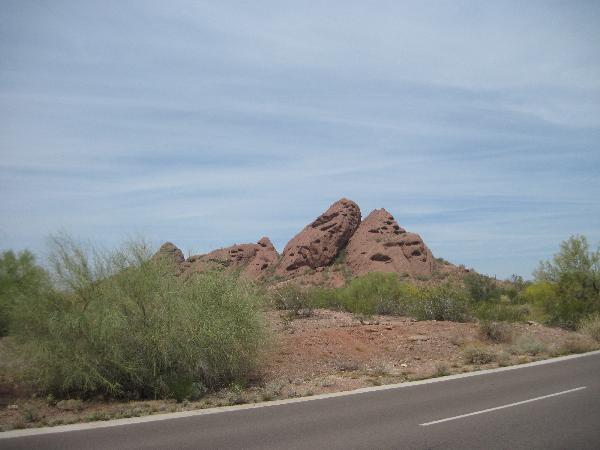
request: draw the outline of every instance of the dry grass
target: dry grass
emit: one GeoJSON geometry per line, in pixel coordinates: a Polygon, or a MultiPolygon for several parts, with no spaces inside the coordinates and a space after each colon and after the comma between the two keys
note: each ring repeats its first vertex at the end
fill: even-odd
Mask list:
{"type": "Polygon", "coordinates": [[[492,342],[501,343],[512,343],[514,336],[513,327],[508,322],[480,321],[479,326],[480,332],[483,338],[491,340],[492,342]]]}
{"type": "Polygon", "coordinates": [[[595,341],[600,343],[600,313],[595,314],[591,315],[587,318],[583,319],[580,323],[579,328],[580,333],[586,335],[595,341]]]}
{"type": "Polygon", "coordinates": [[[476,345],[470,345],[466,347],[463,351],[464,358],[466,363],[478,365],[486,364],[490,363],[495,360],[496,356],[495,352],[491,349],[480,344],[476,345]]]}

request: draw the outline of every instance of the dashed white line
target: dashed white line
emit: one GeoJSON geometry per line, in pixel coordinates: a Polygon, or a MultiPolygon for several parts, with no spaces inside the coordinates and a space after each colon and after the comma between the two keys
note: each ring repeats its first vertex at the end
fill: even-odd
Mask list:
{"type": "Polygon", "coordinates": [[[529,403],[574,392],[581,390],[586,389],[586,386],[582,386],[576,388],[542,396],[500,406],[477,411],[469,413],[424,423],[418,425],[422,426],[428,426],[472,416],[486,413],[507,408],[529,403]]]}

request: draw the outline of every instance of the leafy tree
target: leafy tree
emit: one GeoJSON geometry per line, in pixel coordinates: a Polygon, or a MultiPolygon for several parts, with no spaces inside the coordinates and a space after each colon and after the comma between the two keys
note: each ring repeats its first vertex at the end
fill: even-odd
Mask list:
{"type": "Polygon", "coordinates": [[[19,305],[23,300],[31,296],[35,295],[48,286],[48,277],[46,271],[36,264],[34,255],[28,251],[23,251],[17,254],[11,250],[2,252],[0,259],[0,336],[6,335],[9,331],[10,319],[13,309],[19,305]]]}
{"type": "Polygon", "coordinates": [[[596,282],[595,290],[600,289],[598,282],[600,278],[600,245],[595,252],[590,251],[588,241],[586,237],[581,235],[575,235],[566,240],[561,243],[559,253],[555,254],[552,261],[542,261],[537,269],[534,273],[535,280],[544,281],[559,282],[561,278],[564,274],[575,274],[573,273],[585,274],[590,277],[592,282],[596,282]]]}
{"type": "Polygon", "coordinates": [[[541,262],[538,268],[534,273],[537,283],[545,287],[537,290],[538,297],[542,290],[552,294],[544,297],[540,302],[549,314],[551,322],[574,329],[581,319],[589,314],[600,310],[600,247],[595,251],[591,251],[586,237],[576,235],[561,243],[559,253],[555,254],[552,261],[541,262]]]}

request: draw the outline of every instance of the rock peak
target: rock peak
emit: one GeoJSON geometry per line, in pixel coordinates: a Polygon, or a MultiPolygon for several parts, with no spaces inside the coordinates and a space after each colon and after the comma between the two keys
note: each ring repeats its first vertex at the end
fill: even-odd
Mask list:
{"type": "Polygon", "coordinates": [[[346,263],[354,275],[361,275],[371,272],[389,272],[404,273],[414,275],[431,275],[434,265],[433,256],[418,234],[408,232],[400,226],[389,212],[382,208],[374,210],[364,219],[348,243],[346,263]]]}
{"type": "Polygon", "coordinates": [[[176,246],[172,242],[166,241],[168,242],[163,243],[156,254],[155,253],[154,258],[167,258],[177,264],[179,264],[185,261],[184,253],[176,246]]]}
{"type": "Polygon", "coordinates": [[[277,274],[285,276],[293,276],[310,269],[314,269],[328,265],[334,260],[340,250],[344,248],[350,238],[359,225],[361,217],[360,209],[356,203],[346,198],[342,198],[331,205],[327,210],[308,225],[304,229],[288,242],[283,252],[282,259],[277,269],[277,274]]]}

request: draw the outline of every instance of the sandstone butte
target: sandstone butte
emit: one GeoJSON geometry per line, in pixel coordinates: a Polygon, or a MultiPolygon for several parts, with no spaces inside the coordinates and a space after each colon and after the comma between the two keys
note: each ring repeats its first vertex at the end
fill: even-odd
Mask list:
{"type": "Polygon", "coordinates": [[[418,234],[408,232],[399,225],[391,214],[384,209],[375,209],[362,222],[360,209],[355,202],[344,198],[335,202],[322,214],[309,224],[288,242],[280,256],[267,236],[262,238],[256,243],[240,244],[215,250],[207,254],[191,256],[187,259],[175,245],[169,242],[162,245],[153,258],[166,258],[173,263],[184,276],[213,267],[220,267],[226,270],[239,270],[247,279],[263,281],[299,279],[312,273],[321,272],[335,264],[345,264],[354,277],[373,272],[387,272],[417,276],[427,276],[433,273],[436,263],[432,253],[418,234]]]}

